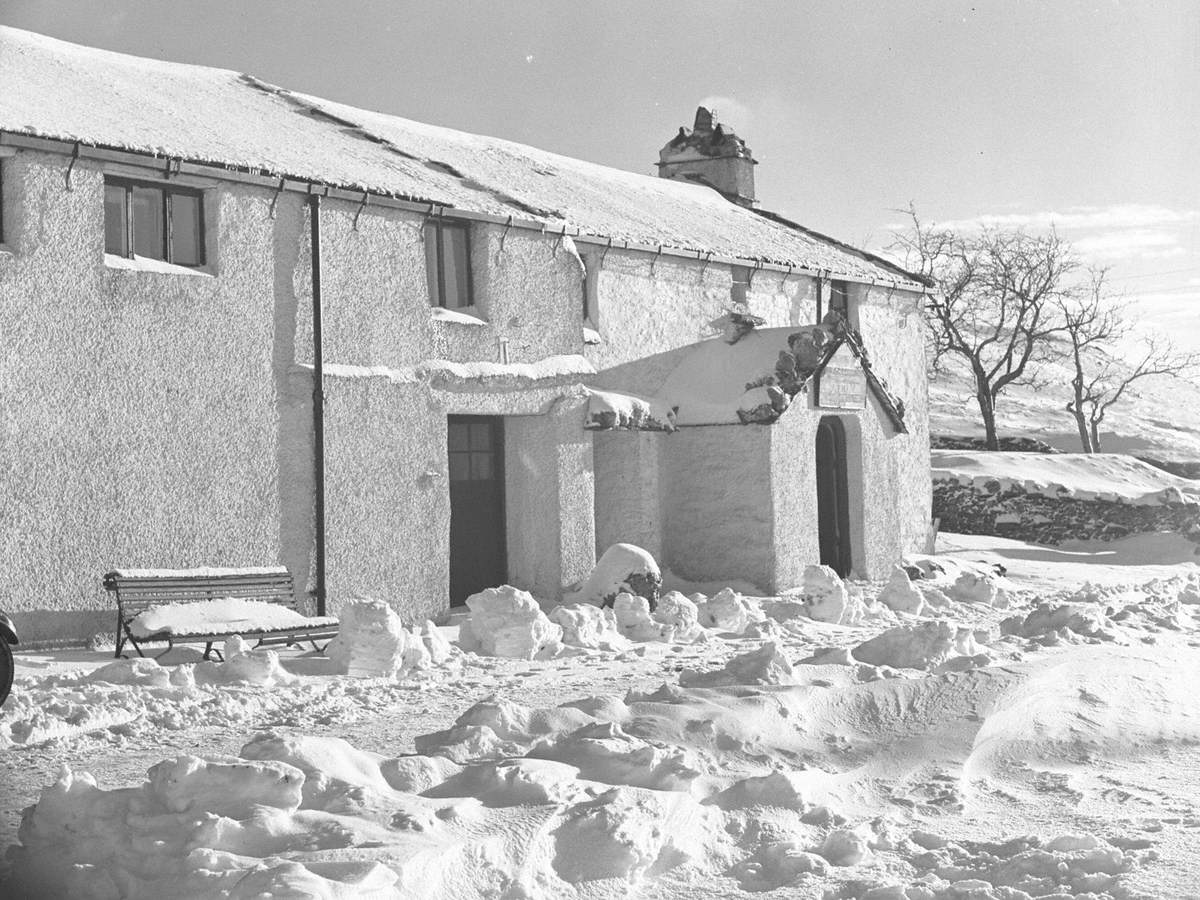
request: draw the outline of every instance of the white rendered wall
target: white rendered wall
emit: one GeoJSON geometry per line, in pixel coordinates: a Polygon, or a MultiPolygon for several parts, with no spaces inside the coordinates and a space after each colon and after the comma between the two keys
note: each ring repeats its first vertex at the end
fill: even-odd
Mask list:
{"type": "Polygon", "coordinates": [[[612,544],[620,542],[632,543],[648,551],[657,559],[663,559],[664,499],[659,462],[669,436],[659,433],[614,431],[594,433],[594,450],[596,506],[596,552],[599,556],[612,544]]]}
{"type": "Polygon", "coordinates": [[[211,275],[125,271],[104,265],[103,176],[90,162],[77,161],[67,190],[65,157],[23,152],[4,160],[6,238],[12,254],[0,254],[0,313],[6,347],[0,358],[0,394],[6,399],[0,477],[6,498],[0,550],[9,564],[0,592],[0,606],[12,615],[24,641],[86,641],[96,632],[112,634],[116,607],[100,587],[100,575],[115,567],[275,564],[280,558],[276,386],[273,354],[275,224],[268,215],[271,192],[231,185],[211,194],[206,209],[211,275]]]}

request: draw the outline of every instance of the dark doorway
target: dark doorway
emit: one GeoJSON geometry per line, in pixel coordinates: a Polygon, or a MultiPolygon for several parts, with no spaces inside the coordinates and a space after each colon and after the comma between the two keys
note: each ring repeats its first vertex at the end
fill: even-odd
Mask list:
{"type": "Polygon", "coordinates": [[[838,417],[826,416],[820,420],[816,440],[816,467],[820,557],[821,564],[830,566],[842,577],[851,572],[851,563],[845,429],[838,417]]]}
{"type": "Polygon", "coordinates": [[[499,586],[507,581],[504,490],[503,421],[500,417],[450,416],[448,420],[448,461],[451,514],[450,527],[450,599],[452,605],[462,605],[469,596],[485,588],[499,586]]]}

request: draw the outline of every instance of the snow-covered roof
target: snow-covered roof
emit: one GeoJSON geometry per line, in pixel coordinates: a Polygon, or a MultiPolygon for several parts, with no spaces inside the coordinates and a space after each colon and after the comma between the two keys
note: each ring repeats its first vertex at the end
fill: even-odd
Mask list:
{"type": "Polygon", "coordinates": [[[519,218],[604,239],[827,271],[835,276],[902,283],[920,289],[912,276],[887,262],[781,220],[732,204],[707,187],[625,172],[503,140],[461,132],[283,90],[234,71],[146,59],[73,44],[0,25],[0,130],[259,172],[452,207],[481,214],[519,218]]]}

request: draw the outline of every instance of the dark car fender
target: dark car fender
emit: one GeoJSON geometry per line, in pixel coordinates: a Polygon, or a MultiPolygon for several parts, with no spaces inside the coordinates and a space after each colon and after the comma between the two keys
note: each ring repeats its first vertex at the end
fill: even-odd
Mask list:
{"type": "Polygon", "coordinates": [[[0,636],[10,644],[15,644],[19,643],[15,627],[11,619],[6,615],[0,612],[0,636]]]}

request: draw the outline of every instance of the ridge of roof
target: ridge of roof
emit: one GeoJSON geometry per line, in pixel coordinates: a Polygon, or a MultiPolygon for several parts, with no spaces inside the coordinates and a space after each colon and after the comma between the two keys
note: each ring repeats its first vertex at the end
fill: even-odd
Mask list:
{"type": "Polygon", "coordinates": [[[422,202],[483,215],[527,218],[556,229],[570,227],[588,237],[823,272],[862,282],[886,281],[906,290],[919,290],[924,282],[891,263],[772,214],[748,210],[699,185],[633,173],[508,141],[418,122],[284,89],[232,70],[143,58],[75,44],[0,24],[0,82],[21,86],[19,90],[0,92],[0,131],[249,171],[422,202]]]}

